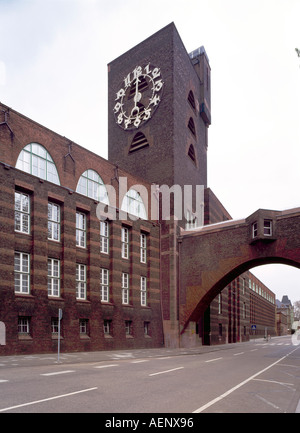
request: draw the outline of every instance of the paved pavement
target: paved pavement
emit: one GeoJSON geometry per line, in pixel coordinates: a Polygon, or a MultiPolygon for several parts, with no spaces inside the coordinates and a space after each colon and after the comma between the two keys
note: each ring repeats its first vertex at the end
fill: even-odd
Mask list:
{"type": "MultiPolygon", "coordinates": [[[[103,362],[111,360],[134,359],[171,356],[193,355],[231,349],[241,348],[250,343],[254,343],[253,339],[250,342],[236,343],[208,346],[202,346],[191,348],[162,348],[144,349],[122,350],[101,351],[87,352],[60,353],[59,358],[57,353],[22,355],[18,355],[0,356],[0,366],[33,365],[31,366],[58,364],[67,364],[85,362],[103,362]]],[[[255,340],[255,343],[259,344],[266,343],[266,342],[263,338],[255,340]]],[[[277,336],[268,341],[271,345],[276,340],[277,336]]]]}

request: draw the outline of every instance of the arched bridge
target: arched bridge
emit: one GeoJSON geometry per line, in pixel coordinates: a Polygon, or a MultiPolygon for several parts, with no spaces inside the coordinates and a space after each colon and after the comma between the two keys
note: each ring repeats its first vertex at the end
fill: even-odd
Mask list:
{"type": "Polygon", "coordinates": [[[260,209],[246,219],[238,220],[233,220],[201,227],[197,229],[182,232],[179,249],[180,262],[179,317],[181,334],[183,334],[190,322],[196,322],[211,302],[223,288],[239,275],[247,270],[260,265],[275,263],[285,264],[300,268],[300,207],[284,211],[274,211],[260,209]]]}

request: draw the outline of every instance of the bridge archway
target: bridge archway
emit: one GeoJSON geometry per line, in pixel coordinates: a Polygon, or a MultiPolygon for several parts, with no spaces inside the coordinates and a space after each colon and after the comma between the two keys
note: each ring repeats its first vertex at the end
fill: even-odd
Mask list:
{"type": "Polygon", "coordinates": [[[258,259],[253,261],[246,262],[237,267],[233,269],[216,282],[208,291],[202,298],[198,303],[190,317],[190,321],[197,321],[198,316],[203,314],[206,309],[217,295],[229,284],[238,277],[245,272],[259,266],[270,264],[281,264],[286,265],[300,269],[300,263],[292,261],[288,261],[282,258],[271,258],[258,259]]]}
{"type": "Polygon", "coordinates": [[[300,208],[282,212],[263,210],[259,210],[249,217],[238,221],[230,221],[203,227],[189,232],[183,232],[180,241],[180,272],[179,303],[179,318],[181,335],[184,333],[190,322],[196,322],[214,298],[233,280],[244,272],[258,266],[268,264],[282,264],[292,266],[300,269],[300,208]],[[266,221],[270,222],[271,234],[264,230],[266,221]]]}

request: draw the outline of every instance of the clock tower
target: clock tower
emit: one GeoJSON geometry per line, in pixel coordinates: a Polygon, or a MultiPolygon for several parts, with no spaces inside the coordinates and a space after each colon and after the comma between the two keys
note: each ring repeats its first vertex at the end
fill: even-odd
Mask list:
{"type": "Polygon", "coordinates": [[[173,22],[108,64],[108,160],[124,169],[152,183],[169,186],[200,185],[207,187],[207,131],[210,124],[210,68],[208,58],[203,47],[188,55],[174,24],[173,22]]]}
{"type": "MultiPolygon", "coordinates": [[[[164,218],[160,213],[160,231],[161,235],[160,258],[160,279],[161,301],[165,343],[165,347],[178,347],[187,335],[186,329],[180,329],[180,251],[180,238],[181,230],[195,226],[198,202],[198,185],[204,190],[207,186],[207,132],[211,121],[210,112],[210,68],[208,58],[203,46],[188,55],[174,24],[172,23],[156,33],[110,63],[108,67],[108,160],[129,172],[159,186],[161,191],[162,186],[174,191],[175,187],[183,191],[186,185],[192,189],[192,195],[189,199],[189,209],[187,210],[181,196],[179,200],[169,196],[170,207],[169,218],[164,218]],[[178,204],[181,218],[177,216],[178,204]]],[[[203,215],[203,197],[201,195],[202,205],[201,215],[203,215]]],[[[161,195],[161,205],[165,202],[161,195]]],[[[193,328],[187,332],[193,333],[193,328]]]]}

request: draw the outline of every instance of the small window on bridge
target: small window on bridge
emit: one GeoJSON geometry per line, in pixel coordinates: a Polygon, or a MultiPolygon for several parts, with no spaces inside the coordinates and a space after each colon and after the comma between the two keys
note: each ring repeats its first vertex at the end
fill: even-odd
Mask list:
{"type": "Polygon", "coordinates": [[[253,238],[257,237],[258,233],[258,226],[257,222],[254,222],[252,225],[252,238],[253,238]]]}
{"type": "Polygon", "coordinates": [[[272,236],[272,221],[270,220],[264,220],[264,235],[267,236],[272,236]]]}

